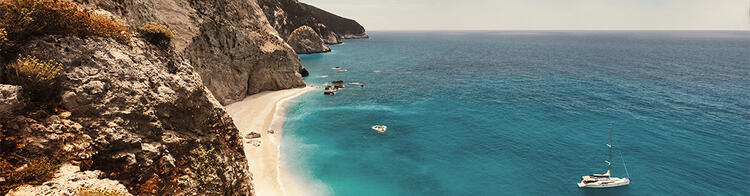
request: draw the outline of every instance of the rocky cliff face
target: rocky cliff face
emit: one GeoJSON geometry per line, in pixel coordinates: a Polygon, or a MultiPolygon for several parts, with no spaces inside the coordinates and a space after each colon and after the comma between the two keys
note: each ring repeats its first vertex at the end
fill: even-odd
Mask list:
{"type": "Polygon", "coordinates": [[[308,26],[312,28],[324,39],[327,44],[334,44],[341,43],[341,39],[367,38],[368,36],[364,28],[354,20],[341,17],[307,4],[294,0],[257,0],[271,25],[275,28],[282,37],[287,37],[296,29],[302,26],[308,26]]]}
{"type": "Polygon", "coordinates": [[[67,110],[40,120],[22,115],[2,119],[3,151],[34,157],[52,156],[57,160],[79,162],[83,170],[101,170],[103,177],[116,180],[125,185],[130,193],[137,195],[191,195],[197,193],[212,195],[252,195],[251,178],[238,130],[224,109],[205,86],[189,61],[169,50],[164,50],[138,39],[133,39],[132,46],[120,44],[110,39],[82,39],[75,37],[57,37],[51,36],[33,40],[24,47],[22,53],[56,61],[66,65],[60,79],[62,91],[61,106],[67,110]],[[7,149],[6,144],[15,144],[7,149]]]}
{"type": "MultiPolygon", "coordinates": [[[[75,193],[80,186],[125,189],[134,195],[253,195],[252,179],[237,128],[221,106],[240,100],[248,95],[262,91],[305,86],[300,76],[308,74],[294,51],[267,21],[263,11],[255,0],[221,0],[211,1],[189,0],[72,0],[133,27],[150,22],[164,24],[175,32],[170,47],[165,48],[155,46],[139,38],[132,38],[128,44],[119,43],[112,39],[53,36],[34,37],[20,45],[20,55],[29,55],[62,63],[63,70],[59,77],[60,95],[42,108],[33,108],[20,86],[0,84],[0,154],[14,160],[44,158],[65,163],[58,176],[42,185],[19,187],[10,193],[19,195],[38,194],[68,195],[75,193]]],[[[313,17],[317,22],[289,40],[312,40],[316,45],[325,47],[323,39],[338,43],[340,38],[367,36],[363,28],[354,22],[362,31],[347,29],[330,29],[324,20],[313,17]]],[[[8,63],[5,59],[0,59],[0,74],[8,63]]],[[[326,15],[308,8],[306,14],[326,15]]],[[[354,21],[336,18],[332,20],[350,24],[354,21]]],[[[287,1],[303,5],[296,1],[287,1]]]]}
{"type": "Polygon", "coordinates": [[[287,43],[299,54],[306,54],[317,53],[328,52],[331,50],[325,44],[323,38],[318,35],[313,29],[307,26],[302,26],[293,31],[287,39],[287,43]]]}
{"type": "Polygon", "coordinates": [[[69,164],[65,164],[60,170],[55,178],[41,185],[35,186],[23,186],[8,193],[6,196],[18,196],[41,195],[85,195],[80,193],[81,192],[100,190],[105,190],[110,191],[111,195],[128,196],[133,195],[128,192],[126,187],[120,183],[114,180],[104,178],[102,180],[102,171],[80,171],[80,167],[69,164]]]}
{"type": "Polygon", "coordinates": [[[221,103],[225,105],[238,101],[249,95],[265,90],[275,90],[305,86],[298,71],[302,69],[299,59],[289,45],[285,43],[267,21],[263,12],[254,0],[221,0],[211,1],[189,0],[136,0],[130,1],[108,0],[76,0],[93,8],[106,10],[132,26],[139,26],[148,22],[164,24],[175,32],[174,45],[175,51],[190,61],[202,78],[204,83],[221,103]]]}
{"type": "Polygon", "coordinates": [[[22,87],[12,85],[0,84],[0,116],[4,116],[11,115],[15,111],[19,110],[26,106],[25,103],[24,98],[22,95],[22,87]]]}

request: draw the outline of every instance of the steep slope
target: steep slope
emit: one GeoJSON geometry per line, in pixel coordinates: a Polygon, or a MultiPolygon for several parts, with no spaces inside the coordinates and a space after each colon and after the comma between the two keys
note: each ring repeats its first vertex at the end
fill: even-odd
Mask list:
{"type": "Polygon", "coordinates": [[[289,45],[285,43],[268,23],[261,9],[254,0],[221,0],[211,1],[189,0],[137,0],[129,1],[107,0],[77,0],[95,9],[104,9],[114,14],[132,26],[139,26],[148,22],[164,24],[175,31],[174,47],[176,51],[190,61],[202,78],[203,82],[219,101],[224,105],[235,102],[249,95],[265,90],[274,90],[305,86],[298,72],[302,69],[299,59],[289,45]]]}
{"type": "Polygon", "coordinates": [[[130,193],[137,195],[187,195],[199,192],[209,195],[252,195],[251,178],[238,130],[224,109],[205,86],[189,61],[170,51],[159,48],[140,39],[133,39],[129,45],[118,43],[111,39],[49,36],[35,39],[22,47],[21,55],[30,55],[59,62],[65,66],[59,77],[61,99],[58,108],[63,108],[45,118],[33,113],[0,118],[1,141],[4,153],[18,154],[35,158],[46,157],[54,160],[79,163],[84,170],[101,170],[104,177],[116,180],[125,185],[130,193]]]}
{"type": "Polygon", "coordinates": [[[314,29],[324,39],[327,44],[334,44],[341,43],[341,39],[367,38],[368,36],[364,28],[354,20],[341,17],[315,7],[295,0],[257,0],[271,25],[277,30],[281,37],[287,37],[296,29],[302,26],[308,26],[314,29]]]}
{"type": "MultiPolygon", "coordinates": [[[[62,67],[55,89],[49,92],[56,95],[41,105],[27,104],[29,98],[20,96],[24,91],[20,86],[0,84],[0,100],[6,100],[0,106],[0,164],[3,175],[9,174],[6,160],[12,160],[11,166],[20,168],[28,157],[73,165],[80,168],[89,180],[121,183],[133,195],[253,195],[252,179],[237,128],[222,106],[242,99],[249,95],[265,90],[273,90],[304,86],[301,76],[308,74],[294,51],[268,22],[263,11],[255,0],[221,0],[211,1],[189,0],[71,0],[96,11],[79,15],[99,17],[107,16],[130,26],[130,30],[150,22],[167,25],[175,34],[168,46],[156,46],[137,36],[121,40],[72,34],[34,34],[18,44],[18,53],[22,56],[28,55],[61,63],[62,67]]],[[[16,189],[49,193],[58,189],[47,184],[16,189]]],[[[339,37],[352,37],[328,31],[324,38],[337,42],[339,37]]],[[[0,73],[16,59],[0,59],[0,73]]],[[[57,177],[57,182],[75,181],[80,179],[57,177]]],[[[325,24],[317,22],[313,28],[327,29],[325,24]]],[[[46,1],[47,5],[62,3],[68,5],[66,1],[46,1]]],[[[74,176],[80,174],[69,167],[64,167],[74,176]]],[[[322,46],[322,38],[317,35],[315,43],[322,46]]],[[[68,194],[78,190],[72,189],[57,193],[68,194]]],[[[0,82],[6,82],[6,76],[0,75],[0,82]]],[[[8,191],[11,187],[2,186],[2,192],[8,191]]],[[[367,36],[362,27],[360,35],[367,36]]],[[[321,13],[310,10],[307,14],[321,13]]],[[[308,29],[310,35],[317,33],[308,29]]]]}

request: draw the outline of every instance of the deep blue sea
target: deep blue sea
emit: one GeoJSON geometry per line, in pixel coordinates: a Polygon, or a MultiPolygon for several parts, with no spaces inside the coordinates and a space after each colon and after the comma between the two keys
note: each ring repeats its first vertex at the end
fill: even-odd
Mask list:
{"type": "Polygon", "coordinates": [[[311,75],[305,79],[308,84],[322,85],[333,80],[364,83],[364,88],[350,86],[334,96],[322,96],[322,90],[306,94],[290,103],[282,146],[282,160],[313,194],[330,195],[623,195],[750,195],[750,31],[505,31],[405,32],[370,32],[371,39],[345,40],[344,44],[332,46],[332,53],[299,56],[311,75]],[[605,172],[610,122],[614,128],[615,159],[612,172],[615,176],[626,177],[620,155],[624,158],[632,181],[629,186],[600,190],[581,189],[576,186],[582,175],[605,172]],[[387,133],[379,134],[370,128],[376,124],[388,125],[387,133]],[[331,68],[341,66],[346,72],[331,68]]]}

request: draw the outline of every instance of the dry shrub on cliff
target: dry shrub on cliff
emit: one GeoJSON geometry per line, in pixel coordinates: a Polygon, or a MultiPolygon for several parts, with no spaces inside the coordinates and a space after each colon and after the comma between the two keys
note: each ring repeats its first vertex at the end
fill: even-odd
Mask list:
{"type": "MultiPolygon", "coordinates": [[[[5,29],[4,28],[0,28],[0,50],[4,50],[9,44],[8,45],[7,33],[5,29]]],[[[1,51],[0,53],[2,53],[1,51]]]]}
{"type": "Polygon", "coordinates": [[[131,33],[127,26],[116,22],[109,18],[95,13],[91,10],[80,8],[77,4],[62,0],[0,0],[0,28],[5,29],[7,33],[6,37],[10,43],[16,43],[21,42],[31,36],[48,35],[72,35],[82,37],[107,37],[112,38],[123,44],[130,42],[131,33]]]}
{"type": "Polygon", "coordinates": [[[0,184],[0,194],[4,194],[12,189],[25,184],[38,185],[53,178],[56,171],[60,168],[60,164],[54,162],[44,158],[30,161],[23,167],[19,169],[14,168],[11,164],[1,158],[0,159],[0,177],[4,178],[6,181],[0,184]]]}
{"type": "Polygon", "coordinates": [[[161,47],[165,47],[169,45],[172,38],[173,40],[174,35],[173,31],[165,26],[154,22],[149,22],[136,29],[140,35],[153,44],[161,47]]]}
{"type": "Polygon", "coordinates": [[[59,89],[57,83],[57,77],[62,70],[62,64],[52,61],[43,61],[31,56],[20,57],[20,55],[16,62],[9,65],[6,76],[7,81],[12,84],[21,86],[23,87],[23,91],[32,102],[43,102],[58,95],[59,89]]]}
{"type": "Polygon", "coordinates": [[[197,148],[193,149],[191,152],[193,156],[190,157],[191,161],[190,165],[192,172],[191,177],[192,177],[201,183],[200,190],[208,195],[215,195],[220,193],[219,188],[217,185],[220,182],[219,175],[222,175],[226,172],[223,165],[221,165],[219,161],[215,161],[214,154],[214,147],[210,146],[207,148],[199,144],[197,148]]]}
{"type": "Polygon", "coordinates": [[[119,190],[108,189],[94,188],[83,187],[79,188],[76,194],[78,196],[125,196],[128,194],[119,191],[119,190]]]}

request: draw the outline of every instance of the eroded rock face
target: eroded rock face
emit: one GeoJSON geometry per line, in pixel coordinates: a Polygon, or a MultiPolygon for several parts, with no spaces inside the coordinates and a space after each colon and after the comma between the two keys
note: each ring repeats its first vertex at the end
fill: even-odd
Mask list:
{"type": "Polygon", "coordinates": [[[112,193],[117,193],[128,196],[131,195],[124,186],[117,181],[104,178],[100,178],[103,172],[99,171],[87,171],[81,172],[79,167],[69,164],[64,164],[56,174],[55,178],[41,185],[33,186],[29,185],[21,186],[11,191],[6,195],[11,196],[46,195],[77,195],[78,191],[95,190],[109,191],[112,193]]]}
{"type": "Polygon", "coordinates": [[[317,22],[314,29],[319,29],[315,32],[319,32],[318,34],[321,36],[326,44],[340,44],[343,42],[342,41],[337,34],[332,31],[328,30],[328,29],[324,24],[318,23],[317,22]]]}
{"type": "Polygon", "coordinates": [[[60,160],[86,160],[98,153],[94,146],[94,140],[85,131],[82,125],[70,119],[71,113],[67,111],[60,111],[59,113],[50,115],[44,118],[32,118],[21,115],[0,118],[0,135],[4,136],[0,141],[5,151],[25,155],[34,158],[50,156],[49,159],[60,160]]]}
{"type": "Polygon", "coordinates": [[[0,84],[0,116],[9,115],[25,107],[25,103],[21,93],[23,87],[12,85],[0,84]]]}
{"type": "Polygon", "coordinates": [[[93,8],[106,10],[132,26],[138,26],[151,21],[164,24],[175,32],[174,45],[175,51],[190,62],[219,102],[225,105],[238,101],[251,94],[266,90],[277,90],[305,86],[298,72],[301,68],[300,60],[290,46],[283,41],[269,24],[255,0],[220,0],[212,1],[190,0],[134,0],[130,1],[108,0],[76,0],[93,8]]]}
{"type": "Polygon", "coordinates": [[[310,5],[294,0],[257,0],[271,25],[275,28],[282,37],[287,37],[296,29],[302,26],[308,26],[314,29],[324,40],[328,44],[336,44],[341,43],[341,39],[367,38],[368,36],[365,30],[360,24],[353,20],[341,17],[310,5]]]}
{"type": "MultiPolygon", "coordinates": [[[[71,112],[62,116],[70,116],[66,122],[71,121],[81,139],[82,154],[71,153],[70,160],[81,162],[83,170],[99,170],[103,172],[102,177],[118,180],[127,187],[130,193],[137,195],[190,195],[197,193],[212,195],[252,195],[251,177],[238,132],[231,119],[220,104],[202,83],[200,77],[188,60],[170,51],[165,51],[137,38],[130,46],[123,45],[109,39],[81,39],[74,37],[59,37],[51,36],[30,41],[21,53],[57,61],[65,65],[61,78],[62,92],[62,106],[71,112]]],[[[46,153],[41,149],[28,154],[46,153]]],[[[61,131],[63,135],[70,132],[61,131]]]]}
{"type": "Polygon", "coordinates": [[[287,43],[299,54],[304,54],[319,53],[328,52],[331,50],[325,44],[322,37],[316,33],[313,29],[307,26],[302,26],[293,31],[287,39],[287,43]]]}

